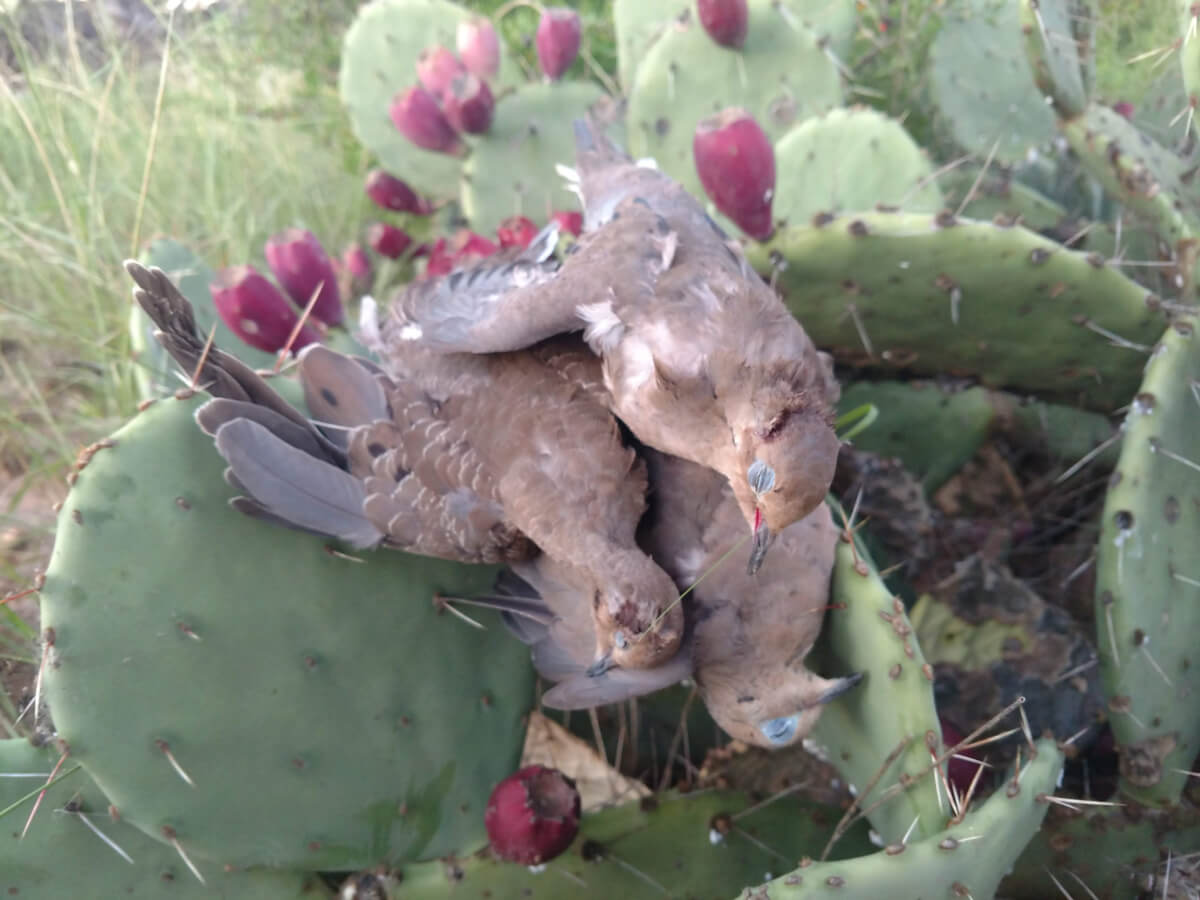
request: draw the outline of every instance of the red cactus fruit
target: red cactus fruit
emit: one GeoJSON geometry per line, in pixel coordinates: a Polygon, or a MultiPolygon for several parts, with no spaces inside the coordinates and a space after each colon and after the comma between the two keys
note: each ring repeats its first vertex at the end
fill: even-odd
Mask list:
{"type": "Polygon", "coordinates": [[[343,252],[339,263],[342,279],[347,294],[361,294],[366,292],[370,289],[372,281],[372,266],[370,258],[361,245],[355,243],[347,246],[343,252]]]}
{"type": "MultiPolygon", "coordinates": [[[[215,307],[223,322],[244,342],[262,351],[274,353],[285,347],[299,320],[298,314],[275,285],[251,266],[245,265],[221,270],[210,287],[215,307]]],[[[290,346],[293,352],[320,340],[319,334],[306,323],[290,346]]]]}
{"type": "Polygon", "coordinates": [[[482,17],[474,17],[459,24],[456,33],[456,46],[460,59],[468,71],[481,79],[491,79],[498,73],[500,62],[500,45],[496,30],[491,21],[482,17]]]}
{"type": "MultiPolygon", "coordinates": [[[[968,750],[961,752],[947,761],[947,777],[961,795],[965,796],[978,769],[982,767],[982,763],[970,761],[975,759],[968,750]],[[971,757],[966,759],[961,757],[971,757]]],[[[939,715],[939,720],[941,725],[943,742],[948,749],[962,741],[965,736],[957,727],[939,715]]]]}
{"type": "Polygon", "coordinates": [[[494,99],[487,82],[471,74],[463,74],[452,80],[449,86],[441,95],[445,114],[452,127],[461,132],[473,134],[482,134],[488,131],[492,122],[494,107],[494,99]]]}
{"type": "Polygon", "coordinates": [[[484,819],[493,852],[501,859],[526,865],[537,865],[554,858],[566,850],[578,832],[581,812],[581,799],[574,782],[555,769],[533,765],[524,768],[500,782],[490,795],[484,819]]]}
{"type": "Polygon", "coordinates": [[[771,209],[775,184],[775,164],[772,144],[759,125],[744,109],[731,108],[702,120],[697,126],[693,140],[693,154],[698,175],[706,193],[720,211],[731,219],[748,235],[760,241],[768,238],[773,230],[771,209]]]}
{"type": "Polygon", "coordinates": [[[556,222],[562,230],[568,232],[578,238],[582,232],[583,226],[583,217],[581,213],[568,211],[560,211],[552,214],[551,219],[556,222]]]}
{"type": "Polygon", "coordinates": [[[578,13],[571,9],[563,8],[548,8],[543,12],[536,31],[535,43],[540,65],[546,76],[553,80],[559,79],[573,63],[580,49],[582,26],[578,13]]]}
{"type": "Polygon", "coordinates": [[[497,236],[501,248],[518,247],[523,249],[529,246],[538,231],[537,227],[530,219],[520,216],[513,216],[503,221],[497,228],[497,236]]]}
{"type": "Polygon", "coordinates": [[[457,156],[462,155],[465,149],[456,133],[446,118],[433,94],[421,87],[412,87],[396,95],[389,110],[392,121],[400,132],[415,145],[423,149],[457,156]]]}
{"type": "Polygon", "coordinates": [[[428,252],[428,257],[423,277],[430,278],[447,274],[456,268],[478,261],[499,251],[499,246],[481,235],[462,229],[450,239],[439,238],[428,252]]]}
{"type": "Polygon", "coordinates": [[[428,200],[420,196],[405,182],[380,169],[374,169],[368,174],[365,184],[365,191],[372,201],[382,208],[393,211],[409,213],[423,216],[432,213],[432,207],[428,200]]]}
{"type": "Polygon", "coordinates": [[[1119,101],[1112,104],[1112,110],[1128,120],[1131,120],[1135,111],[1135,107],[1127,101],[1119,101]]]}
{"type": "Polygon", "coordinates": [[[297,306],[304,310],[317,292],[317,298],[311,313],[312,317],[328,325],[340,325],[345,317],[332,261],[316,237],[307,230],[291,228],[268,239],[263,250],[269,266],[279,283],[297,306]]]}
{"type": "Polygon", "coordinates": [[[739,50],[743,45],[747,34],[749,13],[746,0],[697,0],[698,17],[704,29],[715,42],[723,46],[739,50]]]}
{"type": "Polygon", "coordinates": [[[379,254],[390,259],[399,259],[412,243],[411,237],[402,229],[386,223],[375,223],[367,228],[367,240],[370,246],[379,254]]]}
{"type": "Polygon", "coordinates": [[[467,72],[466,68],[453,51],[439,45],[435,45],[422,51],[418,58],[416,65],[417,76],[422,86],[434,96],[440,96],[449,86],[453,79],[467,72]]]}

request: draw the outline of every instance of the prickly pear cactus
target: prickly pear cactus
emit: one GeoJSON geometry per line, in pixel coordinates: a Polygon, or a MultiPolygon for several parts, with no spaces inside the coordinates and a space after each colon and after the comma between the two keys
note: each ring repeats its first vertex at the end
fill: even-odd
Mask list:
{"type": "MultiPolygon", "coordinates": [[[[206,884],[200,883],[172,847],[149,838],[134,827],[110,816],[109,801],[94,782],[68,758],[58,774],[70,773],[48,788],[24,838],[20,834],[37,798],[36,792],[10,811],[0,836],[0,894],[19,898],[103,896],[133,898],[227,898],[231,900],[315,900],[331,895],[316,875],[292,871],[225,871],[209,864],[202,867],[206,884]]],[[[6,809],[47,782],[59,755],[19,739],[0,740],[0,809],[6,809]]]]}
{"type": "MultiPolygon", "coordinates": [[[[460,197],[463,210],[475,230],[490,233],[508,217],[521,214],[538,222],[546,222],[554,211],[579,209],[578,197],[565,189],[563,179],[554,174],[556,164],[573,165],[575,154],[572,122],[605,96],[594,84],[582,82],[551,82],[522,86],[497,104],[493,128],[474,145],[472,155],[464,162],[460,197]]],[[[617,129],[606,132],[616,141],[624,139],[617,129]]]]}
{"type": "Polygon", "coordinates": [[[749,246],[747,256],[760,274],[775,275],[780,292],[817,344],[850,359],[926,373],[973,374],[989,385],[1028,389],[1104,411],[1119,406],[1136,390],[1141,359],[1127,345],[1150,345],[1162,330],[1158,299],[1097,256],[1069,250],[1026,229],[958,219],[951,215],[861,213],[779,230],[770,243],[749,246]]]}
{"type": "Polygon", "coordinates": [[[436,611],[433,596],[488,589],[494,567],[470,567],[388,551],[348,559],[311,536],[266,526],[228,508],[220,459],[191,419],[197,400],[161,400],[115,434],[82,471],[62,510],[42,598],[46,693],[59,734],[125,819],[159,841],[170,835],[192,856],[215,864],[347,868],[444,855],[484,844],[482,805],[492,785],[515,767],[521,751],[524,715],[532,699],[531,672],[524,648],[436,611]]]}
{"type": "Polygon", "coordinates": [[[1080,115],[1088,101],[1084,72],[1090,46],[1086,34],[1076,34],[1076,26],[1089,18],[1087,11],[1071,0],[1019,0],[1019,19],[1027,53],[1033,65],[1033,77],[1040,91],[1051,98],[1059,117],[1069,118],[1080,115]]]}
{"type": "Polygon", "coordinates": [[[614,0],[612,5],[613,23],[617,47],[618,79],[627,94],[632,88],[638,68],[656,40],[666,32],[682,18],[690,18],[695,15],[694,4],[686,0],[614,0]]]}
{"type": "Polygon", "coordinates": [[[1194,700],[1200,691],[1200,667],[1193,658],[1200,626],[1200,571],[1196,551],[1200,525],[1200,345],[1193,318],[1185,318],[1169,326],[1146,365],[1145,378],[1127,413],[1121,454],[1106,497],[1097,552],[1096,615],[1101,672],[1109,698],[1109,718],[1120,749],[1122,790],[1149,806],[1177,803],[1200,745],[1200,708],[1194,700]]]}
{"type": "MultiPolygon", "coordinates": [[[[1179,51],[1180,55],[1180,67],[1189,105],[1194,109],[1200,100],[1200,34],[1198,34],[1198,22],[1200,15],[1193,0],[1176,0],[1181,27],[1182,41],[1179,51]]],[[[1200,131],[1200,124],[1190,117],[1193,130],[1200,131]]]]}

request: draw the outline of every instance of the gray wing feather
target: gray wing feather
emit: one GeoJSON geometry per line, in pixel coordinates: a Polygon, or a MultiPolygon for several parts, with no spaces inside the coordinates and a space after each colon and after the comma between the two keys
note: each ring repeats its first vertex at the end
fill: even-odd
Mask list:
{"type": "Polygon", "coordinates": [[[257,423],[293,447],[318,458],[334,462],[339,462],[329,451],[329,447],[321,441],[311,428],[304,427],[268,408],[260,406],[248,401],[219,398],[209,401],[195,411],[196,422],[207,435],[214,436],[221,426],[236,419],[246,419],[257,423]]]}
{"type": "Polygon", "coordinates": [[[548,707],[567,710],[583,709],[606,704],[620,702],[670,687],[692,674],[691,654],[681,647],[680,653],[664,664],[655,668],[635,670],[614,668],[599,676],[591,677],[585,673],[573,675],[562,680],[542,696],[542,703],[548,707]]]}
{"type": "Polygon", "coordinates": [[[358,360],[316,344],[304,348],[299,359],[299,371],[309,412],[316,421],[350,428],[391,418],[390,410],[378,376],[363,366],[358,360]]]}

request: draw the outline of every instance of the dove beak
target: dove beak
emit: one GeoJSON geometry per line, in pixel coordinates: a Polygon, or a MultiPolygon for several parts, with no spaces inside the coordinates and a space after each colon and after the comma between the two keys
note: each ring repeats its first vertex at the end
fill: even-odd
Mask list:
{"type": "Polygon", "coordinates": [[[771,541],[771,533],[765,523],[759,522],[757,527],[753,532],[751,553],[747,570],[749,575],[755,575],[759,570],[764,560],[771,541]]]}
{"type": "Polygon", "coordinates": [[[854,687],[863,679],[863,672],[858,672],[851,675],[833,680],[830,687],[826,691],[822,693],[818,699],[818,703],[823,704],[827,703],[854,687]]]}
{"type": "Polygon", "coordinates": [[[615,666],[610,653],[606,653],[591,664],[585,672],[590,677],[598,677],[604,674],[615,666]]]}

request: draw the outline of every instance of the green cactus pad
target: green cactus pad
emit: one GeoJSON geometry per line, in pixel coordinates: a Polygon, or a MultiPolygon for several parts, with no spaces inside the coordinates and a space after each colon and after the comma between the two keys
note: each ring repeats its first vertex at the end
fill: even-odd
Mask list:
{"type": "MultiPolygon", "coordinates": [[[[792,868],[800,858],[819,854],[840,812],[786,796],[751,813],[752,800],[740,792],[704,791],[693,794],[663,793],[647,799],[584,815],[579,834],[570,848],[535,874],[523,866],[497,861],[486,855],[405,866],[395,898],[488,897],[497,900],[583,896],[637,898],[645,897],[718,898],[732,895],[746,885],[760,885],[773,874],[792,868]],[[720,834],[728,823],[735,830],[720,834]]],[[[871,846],[863,828],[856,828],[835,849],[837,858],[870,852],[871,846]]]]}
{"type": "MultiPolygon", "coordinates": [[[[109,801],[84,771],[78,769],[48,788],[23,840],[19,837],[36,799],[36,795],[10,811],[0,834],[0,895],[22,898],[53,897],[170,898],[226,898],[233,900],[314,900],[331,895],[317,876],[296,872],[226,872],[216,866],[199,864],[207,884],[200,883],[172,847],[150,839],[135,828],[109,817],[109,801]],[[89,822],[133,861],[124,858],[89,827],[89,822]]],[[[0,740],[0,809],[5,809],[46,782],[59,754],[35,747],[23,739],[0,740]]],[[[69,772],[74,763],[68,757],[59,774],[69,772]]]]}
{"type": "Polygon", "coordinates": [[[776,0],[749,0],[749,31],[742,52],[716,45],[693,15],[686,23],[672,25],[654,44],[641,62],[629,99],[627,119],[628,143],[633,157],[653,157],[661,168],[699,197],[705,197],[695,169],[692,148],[694,131],[700,120],[727,107],[743,107],[754,117],[772,141],[778,140],[798,122],[841,105],[842,93],[838,70],[812,31],[794,23],[795,13],[784,14],[776,0]]]}
{"type": "Polygon", "coordinates": [[[632,88],[638,68],[656,40],[670,28],[672,22],[685,15],[694,15],[694,4],[686,0],[614,0],[612,7],[613,24],[617,47],[618,79],[627,94],[632,88]]]}
{"type": "Polygon", "coordinates": [[[1200,347],[1193,320],[1180,320],[1169,327],[1147,364],[1145,378],[1128,411],[1121,454],[1107,494],[1097,552],[1096,615],[1101,672],[1109,700],[1109,716],[1121,753],[1123,790],[1149,806],[1176,803],[1200,746],[1200,665],[1194,657],[1200,625],[1200,561],[1196,555],[1200,525],[1200,347]]]}
{"type": "Polygon", "coordinates": [[[942,194],[932,177],[928,159],[899,123],[872,109],[835,109],[822,116],[809,118],[788,132],[775,146],[777,178],[773,212],[776,220],[805,225],[818,213],[872,210],[879,204],[901,207],[909,212],[935,212],[942,207],[942,194]]]}
{"type": "MultiPolygon", "coordinates": [[[[401,135],[391,120],[389,110],[394,95],[417,83],[415,64],[422,50],[437,43],[454,50],[458,23],[470,19],[470,10],[445,0],[376,0],[362,7],[345,35],[339,79],[340,95],[357,139],[377,156],[384,169],[409,182],[424,195],[442,200],[456,196],[462,159],[418,148],[401,135]]],[[[500,74],[492,89],[517,83],[520,75],[502,45],[500,74]]]]}
{"type": "Polygon", "coordinates": [[[532,699],[532,675],[524,647],[497,637],[502,628],[491,615],[479,617],[491,628],[486,634],[433,607],[435,592],[455,596],[488,590],[496,571],[381,550],[354,562],[331,554],[322,540],[248,518],[228,507],[221,460],[191,418],[198,401],[166,399],[149,408],[113,436],[115,446],[98,452],[79,477],[64,506],[42,596],[43,625],[54,635],[44,685],[60,736],[125,818],[155,838],[169,825],[186,851],[220,864],[342,869],[443,855],[483,844],[483,805],[493,784],[516,766],[521,752],[524,715],[532,699]],[[189,785],[173,767],[172,757],[195,783],[189,785]]]}
{"type": "Polygon", "coordinates": [[[1051,229],[1060,224],[1067,216],[1067,211],[1062,205],[1031,186],[1011,177],[991,171],[980,177],[980,167],[964,165],[944,174],[939,180],[948,208],[956,210],[964,217],[983,221],[998,220],[1017,220],[1027,228],[1037,231],[1051,229]]]}
{"type": "Polygon", "coordinates": [[[769,244],[749,246],[747,256],[760,273],[771,274],[777,262],[787,264],[776,280],[784,299],[816,343],[854,362],[935,374],[973,374],[989,385],[1025,389],[1105,411],[1123,405],[1136,389],[1144,356],[1087,327],[1089,323],[1136,344],[1150,345],[1162,330],[1158,299],[1097,257],[1069,250],[1024,228],[914,214],[865,213],[780,230],[769,244]],[[872,355],[866,353],[855,317],[871,343],[872,355]]]}
{"type": "MultiPolygon", "coordinates": [[[[572,121],[605,96],[601,90],[591,83],[567,81],[525,85],[498,102],[492,129],[474,144],[473,152],[464,165],[460,197],[464,213],[476,231],[491,234],[505,218],[522,214],[541,226],[554,211],[579,209],[578,197],[566,190],[564,180],[555,173],[555,164],[574,165],[575,149],[572,121]]],[[[607,132],[614,141],[624,141],[620,130],[611,127],[607,132]]]]}
{"type": "MultiPolygon", "coordinates": [[[[863,672],[864,682],[826,707],[804,746],[836,766],[865,808],[882,799],[886,791],[911,776],[912,782],[869,814],[870,823],[886,843],[901,840],[916,818],[916,836],[932,835],[944,828],[950,813],[937,789],[930,766],[933,753],[942,752],[941,731],[934,704],[932,669],[926,670],[923,656],[901,601],[889,592],[856,537],[855,545],[839,542],[833,575],[832,604],[811,659],[815,669],[828,676],[863,672]],[[905,738],[909,743],[880,776],[881,765],[905,738]]],[[[834,506],[835,518],[842,521],[844,514],[834,506]]]]}
{"type": "Polygon", "coordinates": [[[1012,775],[986,802],[966,814],[962,822],[926,839],[904,845],[897,844],[869,856],[838,862],[821,862],[802,867],[764,887],[764,896],[774,900],[825,898],[840,900],[865,900],[884,897],[909,898],[993,898],[1000,881],[1039,828],[1051,804],[1045,797],[1053,791],[1063,766],[1063,757],[1051,740],[1038,741],[1034,758],[1024,757],[1018,775],[1012,775]]]}
{"type": "MultiPolygon", "coordinates": [[[[1079,9],[1075,0],[1020,0],[1019,17],[1027,53],[1036,85],[1042,93],[1052,98],[1058,117],[1068,118],[1080,115],[1087,103],[1087,91],[1083,77],[1084,65],[1091,65],[1081,60],[1081,44],[1075,32],[1076,22],[1084,20],[1091,12],[1079,9]]],[[[1084,41],[1082,46],[1090,49],[1090,42],[1084,41]]]]}
{"type": "MultiPolygon", "coordinates": [[[[1182,43],[1179,50],[1180,56],[1180,69],[1187,94],[1188,102],[1195,106],[1200,100],[1200,34],[1198,17],[1194,0],[1176,0],[1180,21],[1182,36],[1182,43]]],[[[1200,134],[1200,122],[1196,122],[1193,115],[1192,120],[1193,130],[1200,134]]]]}
{"type": "Polygon", "coordinates": [[[1023,46],[1017,4],[1008,0],[962,0],[947,10],[939,32],[931,48],[929,74],[933,98],[955,139],[966,149],[985,157],[996,147],[995,159],[1002,162],[1018,162],[1026,158],[1030,150],[1051,140],[1055,135],[1054,118],[1033,80],[1023,46]]]}

